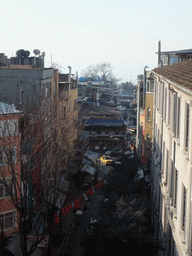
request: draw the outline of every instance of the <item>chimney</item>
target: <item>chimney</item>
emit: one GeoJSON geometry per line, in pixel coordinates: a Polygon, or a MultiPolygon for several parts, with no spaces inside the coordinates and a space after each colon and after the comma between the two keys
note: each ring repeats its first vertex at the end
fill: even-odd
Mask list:
{"type": "Polygon", "coordinates": [[[159,39],[158,46],[158,66],[162,66],[161,55],[161,42],[159,39]]]}
{"type": "Polygon", "coordinates": [[[72,67],[68,66],[69,69],[68,82],[71,83],[71,68],[72,67]]]}

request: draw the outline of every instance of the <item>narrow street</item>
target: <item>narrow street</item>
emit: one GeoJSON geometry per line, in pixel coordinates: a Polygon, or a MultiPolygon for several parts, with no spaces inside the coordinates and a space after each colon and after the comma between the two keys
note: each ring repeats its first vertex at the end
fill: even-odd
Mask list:
{"type": "MultiPolygon", "coordinates": [[[[82,243],[85,236],[88,225],[91,218],[97,217],[97,210],[98,202],[101,197],[99,190],[95,190],[95,193],[91,196],[89,201],[84,203],[87,207],[87,211],[80,215],[76,216],[74,210],[71,209],[70,213],[66,215],[61,217],[61,224],[55,224],[54,229],[57,230],[61,229],[60,237],[62,240],[62,242],[57,241],[53,241],[51,248],[50,256],[69,255],[83,255],[83,247],[82,243]],[[60,243],[57,245],[55,244],[60,243]]],[[[101,181],[104,177],[104,176],[108,174],[111,167],[109,166],[99,166],[98,181],[101,181]]],[[[70,197],[65,202],[69,203],[81,195],[86,192],[78,191],[74,191],[75,194],[70,195],[70,197]]]]}
{"type": "Polygon", "coordinates": [[[71,234],[65,251],[64,250],[64,255],[69,256],[78,256],[83,255],[84,247],[83,242],[85,238],[86,232],[89,222],[91,218],[97,217],[97,210],[98,202],[100,199],[101,198],[100,191],[97,190],[95,194],[92,196],[91,200],[88,204],[88,209],[86,213],[79,217],[76,217],[75,225],[73,230],[71,234]]]}

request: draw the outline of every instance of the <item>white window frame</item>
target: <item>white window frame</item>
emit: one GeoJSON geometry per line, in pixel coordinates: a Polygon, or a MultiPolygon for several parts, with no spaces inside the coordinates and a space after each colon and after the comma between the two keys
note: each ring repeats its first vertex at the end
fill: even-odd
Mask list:
{"type": "Polygon", "coordinates": [[[17,211],[15,210],[10,210],[12,211],[8,211],[6,212],[0,213],[0,225],[3,220],[3,231],[5,231],[15,228],[17,224],[17,211]],[[7,228],[5,228],[6,221],[6,217],[7,218],[9,217],[5,215],[7,214],[11,214],[12,212],[12,226],[7,228]]]}
{"type": "Polygon", "coordinates": [[[0,183],[0,187],[1,187],[3,192],[1,197],[1,194],[0,196],[0,200],[2,199],[11,197],[11,193],[14,197],[15,193],[14,184],[13,185],[12,178],[10,177],[6,177],[8,178],[5,178],[7,184],[11,184],[11,190],[10,195],[9,192],[6,191],[5,186],[1,180],[0,183]],[[6,194],[7,192],[8,194],[6,194]]]}
{"type": "Polygon", "coordinates": [[[18,134],[18,119],[9,119],[7,120],[0,120],[0,135],[1,137],[5,136],[9,136],[13,135],[18,134]]]}
{"type": "Polygon", "coordinates": [[[10,165],[8,163],[6,151],[8,149],[9,151],[9,149],[13,150],[12,161],[13,165],[16,165],[17,163],[17,146],[12,146],[14,147],[4,147],[6,148],[0,147],[0,151],[2,152],[2,158],[3,162],[0,162],[0,167],[2,166],[6,166],[10,165]]]}

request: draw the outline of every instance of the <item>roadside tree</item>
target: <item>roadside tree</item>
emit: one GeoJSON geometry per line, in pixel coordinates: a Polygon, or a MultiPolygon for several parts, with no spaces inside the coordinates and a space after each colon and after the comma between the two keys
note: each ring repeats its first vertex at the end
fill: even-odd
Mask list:
{"type": "MultiPolygon", "coordinates": [[[[56,109],[49,98],[42,100],[41,105],[32,110],[28,109],[28,105],[26,102],[22,112],[16,112],[20,119],[10,118],[1,118],[9,116],[13,111],[13,106],[8,106],[4,109],[0,108],[0,174],[0,194],[4,193],[0,200],[0,205],[4,205],[8,197],[11,202],[12,208],[16,210],[16,214],[9,219],[15,227],[17,224],[19,228],[21,251],[24,256],[31,256],[39,244],[43,241],[44,237],[52,232],[51,228],[54,221],[54,214],[62,207],[65,197],[67,184],[66,179],[68,168],[75,160],[76,155],[74,146],[77,140],[78,130],[77,120],[72,114],[63,124],[63,133],[58,135],[59,120],[63,117],[58,116],[56,109]],[[30,242],[28,239],[30,234],[30,242]]],[[[3,229],[6,229],[6,223],[3,219],[3,229]]]]}

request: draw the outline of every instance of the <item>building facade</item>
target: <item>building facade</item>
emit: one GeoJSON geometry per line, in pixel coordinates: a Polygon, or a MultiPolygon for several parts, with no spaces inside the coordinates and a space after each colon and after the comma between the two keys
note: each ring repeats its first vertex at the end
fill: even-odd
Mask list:
{"type": "Polygon", "coordinates": [[[51,95],[51,90],[53,78],[53,68],[37,68],[21,65],[16,67],[0,67],[0,100],[8,104],[14,104],[18,108],[20,108],[27,103],[28,106],[33,106],[37,105],[41,101],[42,97],[51,95]]]}
{"type": "Polygon", "coordinates": [[[58,129],[58,139],[60,136],[59,142],[62,147],[65,143],[62,138],[67,137],[69,141],[69,147],[73,147],[74,143],[74,142],[77,138],[78,134],[77,133],[77,127],[75,124],[77,123],[78,115],[78,108],[77,104],[78,94],[78,82],[77,80],[72,78],[71,75],[71,67],[69,67],[70,72],[68,73],[70,74],[59,74],[59,85],[58,100],[57,107],[58,129]],[[65,136],[63,136],[63,131],[65,134],[65,136]]]}
{"type": "Polygon", "coordinates": [[[18,230],[18,226],[19,216],[17,211],[11,199],[11,193],[14,197],[14,194],[20,201],[18,188],[20,187],[21,177],[20,147],[20,136],[18,132],[18,126],[19,120],[21,113],[12,106],[2,103],[0,103],[0,225],[1,231],[3,230],[5,236],[7,236],[11,233],[18,230]],[[12,167],[16,175],[17,182],[18,186],[14,186],[14,184],[12,178],[12,167]]]}
{"type": "Polygon", "coordinates": [[[192,59],[171,65],[157,68],[152,71],[154,76],[154,93],[153,128],[153,154],[151,167],[152,183],[153,220],[155,227],[155,235],[164,241],[165,247],[165,251],[160,255],[192,255],[192,191],[191,193],[192,185],[192,133],[192,103],[192,72],[192,59]]]}
{"type": "Polygon", "coordinates": [[[151,154],[151,150],[152,142],[151,144],[153,132],[153,110],[154,90],[154,80],[150,71],[146,71],[146,83],[145,100],[144,109],[143,120],[142,139],[142,163],[146,164],[150,164],[151,154]]]}

